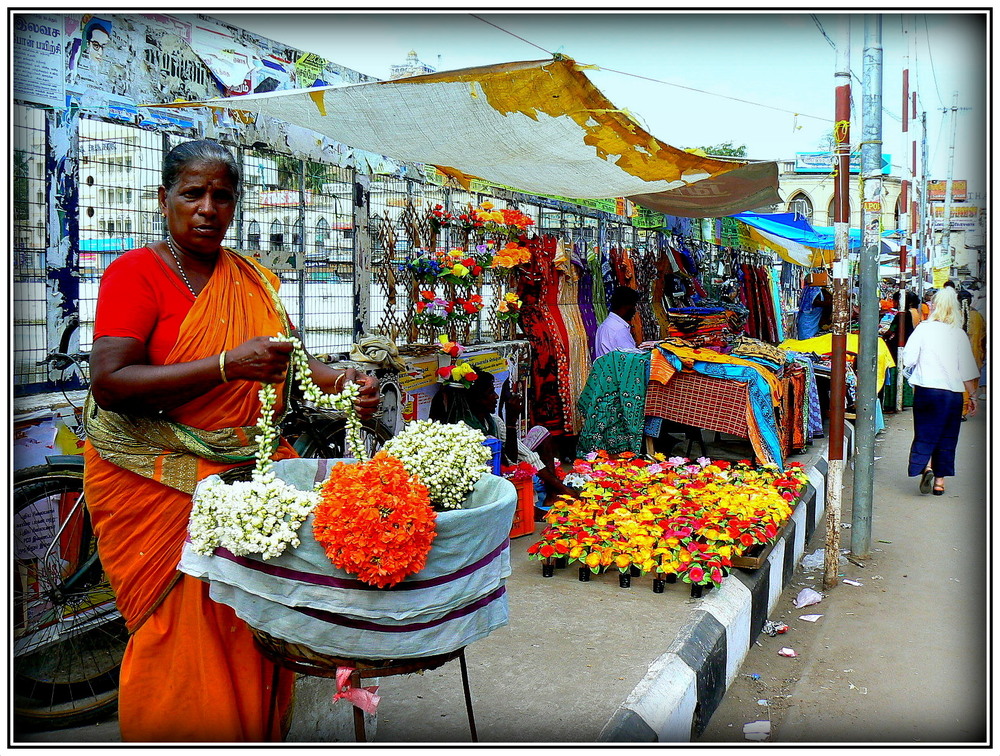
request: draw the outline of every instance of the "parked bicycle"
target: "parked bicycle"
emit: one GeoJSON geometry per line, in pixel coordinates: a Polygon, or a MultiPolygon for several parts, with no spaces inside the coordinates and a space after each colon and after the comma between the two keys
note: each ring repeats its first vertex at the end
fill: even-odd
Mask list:
{"type": "MultiPolygon", "coordinates": [[[[13,573],[14,701],[15,727],[22,730],[49,730],[83,725],[111,715],[117,708],[119,670],[127,639],[124,621],[115,605],[115,596],[101,564],[83,492],[83,458],[79,455],[52,455],[42,464],[15,471],[13,485],[13,573]]],[[[312,406],[294,397],[282,430],[301,456],[334,458],[346,456],[344,415],[312,406]]],[[[59,386],[87,384],[87,354],[66,354],[67,336],[59,344],[64,351],[53,352],[40,362],[61,371],[59,386]]],[[[363,424],[362,437],[369,453],[374,453],[393,433],[384,423],[384,407],[374,417],[363,424]]],[[[73,430],[83,439],[82,423],[77,419],[73,430]]]]}

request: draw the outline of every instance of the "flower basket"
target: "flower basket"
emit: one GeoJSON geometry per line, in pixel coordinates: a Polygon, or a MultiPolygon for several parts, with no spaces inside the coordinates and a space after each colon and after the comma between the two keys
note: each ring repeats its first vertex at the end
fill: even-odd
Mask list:
{"type": "MultiPolygon", "coordinates": [[[[390,588],[379,589],[334,566],[312,534],[312,517],[308,518],[298,532],[302,544],[266,561],[254,555],[239,557],[219,548],[210,556],[199,555],[186,543],[178,569],[210,583],[210,598],[232,607],[260,638],[286,647],[302,658],[301,645],[312,654],[361,659],[397,659],[418,658],[451,652],[482,638],[509,621],[505,581],[510,572],[509,533],[517,498],[515,487],[503,478],[484,474],[464,502],[463,508],[437,512],[437,533],[424,568],[390,588]]],[[[290,459],[274,463],[275,476],[301,490],[311,490],[317,482],[325,480],[331,464],[345,460],[290,459]]]]}
{"type": "Polygon", "coordinates": [[[732,567],[748,570],[756,570],[765,565],[770,554],[776,545],[784,536],[791,526],[792,520],[790,515],[778,532],[774,539],[764,544],[757,544],[749,550],[740,555],[732,557],[731,561],[732,567]]]}

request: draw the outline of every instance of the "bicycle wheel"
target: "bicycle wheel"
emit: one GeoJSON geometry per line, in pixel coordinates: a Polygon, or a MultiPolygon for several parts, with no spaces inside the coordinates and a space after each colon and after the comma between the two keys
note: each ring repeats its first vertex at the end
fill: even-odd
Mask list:
{"type": "Polygon", "coordinates": [[[114,594],[98,558],[94,536],[83,498],[82,469],[54,469],[44,465],[16,471],[14,481],[13,561],[14,699],[15,728],[26,730],[55,729],[82,725],[112,714],[117,706],[119,669],[127,638],[124,622],[116,608],[114,594]]]}
{"type": "MultiPolygon", "coordinates": [[[[293,445],[301,457],[334,459],[348,456],[346,440],[346,424],[343,418],[326,419],[316,416],[311,416],[307,425],[293,445]]],[[[361,437],[367,456],[371,458],[392,435],[381,423],[374,421],[367,421],[362,424],[361,437]]]]}

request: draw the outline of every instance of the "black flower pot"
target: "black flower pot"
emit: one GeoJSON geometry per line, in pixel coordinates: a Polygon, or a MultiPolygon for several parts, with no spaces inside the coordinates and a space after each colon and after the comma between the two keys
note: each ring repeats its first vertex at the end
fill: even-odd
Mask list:
{"type": "Polygon", "coordinates": [[[555,567],[559,569],[565,568],[567,565],[567,557],[563,556],[561,557],[557,557],[555,561],[555,567]]]}
{"type": "Polygon", "coordinates": [[[549,578],[554,576],[554,571],[555,567],[553,563],[549,562],[544,562],[542,568],[542,578],[549,578]]]}
{"type": "Polygon", "coordinates": [[[631,576],[628,572],[624,572],[619,574],[619,586],[622,588],[631,588],[631,576]]]}
{"type": "Polygon", "coordinates": [[[633,577],[641,577],[641,570],[636,566],[632,565],[629,570],[629,574],[633,577]]]}
{"type": "Polygon", "coordinates": [[[662,579],[653,579],[652,584],[652,589],[654,593],[664,593],[665,587],[665,581],[662,579]]]}
{"type": "Polygon", "coordinates": [[[676,573],[671,573],[666,575],[665,579],[666,583],[673,584],[677,582],[677,577],[676,573]]]}
{"type": "Polygon", "coordinates": [[[590,582],[591,570],[587,567],[580,567],[579,570],[579,578],[578,578],[580,582],[590,582]]]}
{"type": "Polygon", "coordinates": [[[703,594],[703,586],[699,584],[691,584],[691,598],[701,598],[703,594]]]}

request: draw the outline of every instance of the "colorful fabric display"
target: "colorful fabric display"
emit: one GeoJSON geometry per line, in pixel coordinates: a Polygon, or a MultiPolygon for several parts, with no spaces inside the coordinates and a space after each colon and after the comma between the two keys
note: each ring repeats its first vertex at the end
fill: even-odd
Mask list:
{"type": "Polygon", "coordinates": [[[586,386],[577,405],[584,421],[578,442],[578,453],[583,454],[601,449],[613,454],[627,451],[642,453],[646,389],[649,376],[650,354],[646,352],[624,352],[614,351],[602,356],[594,363],[586,386]]]}

